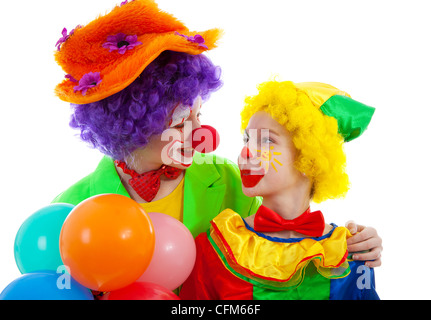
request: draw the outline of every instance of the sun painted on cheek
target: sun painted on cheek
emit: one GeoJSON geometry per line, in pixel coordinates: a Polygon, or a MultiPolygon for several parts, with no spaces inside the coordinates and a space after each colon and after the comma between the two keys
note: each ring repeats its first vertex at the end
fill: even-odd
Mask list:
{"type": "Polygon", "coordinates": [[[276,172],[278,172],[277,168],[275,167],[274,162],[281,166],[283,165],[280,161],[275,158],[274,156],[281,155],[281,153],[279,152],[271,152],[271,150],[275,148],[271,145],[270,150],[255,150],[260,153],[260,156],[256,158],[261,160],[261,166],[263,162],[263,164],[265,169],[265,172],[268,172],[270,164],[273,167],[276,172]]]}
{"type": "MultiPolygon", "coordinates": [[[[249,169],[240,170],[242,182],[244,187],[249,188],[255,187],[258,183],[262,180],[269,169],[269,164],[273,167],[276,172],[278,172],[274,164],[275,162],[281,166],[283,165],[279,160],[275,159],[275,155],[281,155],[281,152],[270,152],[275,147],[271,146],[269,150],[259,150],[255,149],[255,151],[259,152],[261,155],[255,158],[260,160],[260,167],[264,170],[257,171],[247,170],[249,169]]],[[[241,157],[246,158],[244,159],[250,158],[252,154],[248,148],[244,147],[241,153],[241,157]]]]}

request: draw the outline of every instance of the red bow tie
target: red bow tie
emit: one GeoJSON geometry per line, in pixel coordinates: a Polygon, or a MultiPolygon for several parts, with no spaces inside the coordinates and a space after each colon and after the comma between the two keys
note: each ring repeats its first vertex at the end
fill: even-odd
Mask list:
{"type": "Polygon", "coordinates": [[[309,236],[316,237],[322,236],[325,226],[324,217],[320,211],[311,212],[309,207],[302,215],[292,220],[284,219],[272,210],[262,205],[261,205],[255,214],[254,225],[254,230],[260,232],[275,232],[285,230],[292,230],[309,236]]]}
{"type": "Polygon", "coordinates": [[[160,186],[160,177],[164,174],[167,178],[171,179],[175,179],[180,175],[183,170],[169,166],[163,165],[158,169],[139,174],[133,170],[129,169],[123,161],[115,161],[115,164],[122,169],[124,173],[130,175],[132,178],[128,182],[129,184],[136,192],[141,198],[150,203],[154,198],[159,190],[160,186]]]}

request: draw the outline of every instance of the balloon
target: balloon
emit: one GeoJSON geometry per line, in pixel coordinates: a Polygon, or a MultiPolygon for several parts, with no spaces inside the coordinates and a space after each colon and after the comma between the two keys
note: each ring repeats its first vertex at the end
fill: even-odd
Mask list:
{"type": "Polygon", "coordinates": [[[86,287],[98,291],[112,291],[133,283],[145,270],[149,264],[154,250],[155,240],[153,227],[150,218],[139,204],[133,200],[125,196],[114,194],[104,194],[91,197],[78,204],[69,215],[63,225],[60,236],[60,251],[64,264],[68,266],[72,277],[86,287]]]}
{"type": "Polygon", "coordinates": [[[41,270],[51,270],[55,271],[63,263],[61,259],[59,247],[59,238],[61,229],[64,221],[74,207],[72,204],[59,203],[49,205],[37,211],[27,218],[21,226],[16,234],[14,247],[15,259],[17,266],[22,274],[41,270]]]}
{"type": "Polygon", "coordinates": [[[172,217],[162,213],[154,212],[150,212],[149,215],[153,223],[156,237],[154,254],[149,266],[138,281],[156,283],[170,290],[173,290],[180,286],[187,278],[193,269],[196,257],[196,248],[193,236],[184,224],[172,217]]]}
{"type": "Polygon", "coordinates": [[[146,282],[136,282],[128,286],[115,291],[109,292],[102,297],[101,300],[180,300],[180,298],[171,291],[157,284],[146,282]]]}
{"type": "Polygon", "coordinates": [[[9,284],[0,294],[0,300],[94,300],[93,296],[89,290],[81,285],[67,274],[60,273],[60,274],[53,271],[49,271],[45,272],[29,273],[23,275],[9,284]]]}
{"type": "Polygon", "coordinates": [[[216,129],[211,126],[207,125],[203,125],[199,128],[197,128],[192,131],[192,146],[197,152],[204,153],[208,153],[212,152],[217,149],[220,141],[220,137],[216,129]]]}

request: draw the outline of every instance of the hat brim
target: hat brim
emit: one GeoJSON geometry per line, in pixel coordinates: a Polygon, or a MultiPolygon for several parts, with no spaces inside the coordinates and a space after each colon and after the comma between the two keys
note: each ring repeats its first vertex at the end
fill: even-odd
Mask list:
{"type": "Polygon", "coordinates": [[[86,104],[98,101],[110,96],[122,90],[132,83],[143,71],[146,67],[160,55],[164,51],[168,50],[196,55],[216,47],[216,42],[220,37],[223,32],[219,29],[213,29],[203,32],[190,32],[186,30],[179,30],[178,32],[188,36],[199,34],[205,39],[205,44],[206,48],[190,41],[180,36],[176,32],[146,34],[138,37],[138,41],[143,44],[121,54],[117,51],[110,54],[117,55],[118,59],[113,60],[110,64],[98,68],[95,66],[91,69],[81,71],[80,74],[70,74],[76,79],[80,79],[86,72],[100,72],[102,80],[98,86],[91,88],[83,95],[81,91],[75,91],[76,82],[69,80],[65,80],[56,87],[55,92],[58,97],[64,101],[76,104],[86,104]]]}
{"type": "Polygon", "coordinates": [[[196,55],[216,47],[216,41],[221,37],[222,31],[218,29],[212,29],[202,32],[192,32],[181,22],[172,15],[161,10],[153,0],[136,0],[116,7],[104,16],[100,16],[85,26],[78,26],[66,37],[63,33],[62,43],[55,55],[56,61],[68,75],[67,79],[56,86],[55,93],[60,99],[67,102],[78,104],[86,104],[104,99],[120,91],[132,83],[152,61],[156,59],[163,51],[168,50],[196,55]],[[85,90],[76,90],[82,87],[80,81],[85,82],[83,76],[91,73],[95,74],[99,73],[100,79],[97,79],[97,84],[85,84],[85,90]],[[119,49],[124,46],[118,37],[129,37],[135,41],[132,46],[127,41],[127,46],[120,53],[119,49]],[[201,37],[198,44],[195,37],[198,33],[201,37]]]}

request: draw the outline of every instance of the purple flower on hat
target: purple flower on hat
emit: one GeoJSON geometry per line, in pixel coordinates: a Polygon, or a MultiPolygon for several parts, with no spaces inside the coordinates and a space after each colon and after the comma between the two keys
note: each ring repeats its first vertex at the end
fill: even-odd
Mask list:
{"type": "MultiPolygon", "coordinates": [[[[126,0],[120,3],[120,7],[128,3],[128,0],[126,0]]],[[[132,3],[134,0],[131,0],[132,3]]]]}
{"type": "Polygon", "coordinates": [[[107,37],[107,43],[106,41],[103,45],[102,43],[102,47],[110,50],[108,51],[111,52],[117,50],[121,54],[123,54],[128,50],[132,49],[137,46],[143,44],[137,40],[137,35],[126,35],[123,33],[119,33],[115,35],[111,35],[107,37]]]}
{"type": "Polygon", "coordinates": [[[100,84],[102,80],[100,77],[100,73],[98,72],[90,72],[86,74],[79,80],[79,85],[74,87],[74,92],[81,91],[82,95],[84,95],[85,96],[88,89],[95,87],[100,84]]]}
{"type": "Polygon", "coordinates": [[[68,32],[67,34],[67,30],[65,27],[62,31],[62,37],[58,40],[56,44],[58,52],[59,50],[60,52],[60,48],[61,44],[65,42],[69,37],[68,32]]]}
{"type": "Polygon", "coordinates": [[[197,43],[199,47],[200,46],[206,49],[208,49],[208,47],[204,44],[205,42],[204,38],[201,35],[197,34],[194,36],[188,36],[181,34],[177,32],[175,32],[175,34],[185,38],[189,41],[195,43],[197,43]]]}
{"type": "Polygon", "coordinates": [[[69,74],[66,74],[65,77],[66,78],[71,81],[73,82],[77,82],[75,83],[79,82],[71,75],[69,74]]]}
{"type": "Polygon", "coordinates": [[[67,30],[65,27],[62,31],[62,37],[58,40],[56,44],[58,52],[59,51],[60,51],[61,44],[67,41],[71,35],[75,32],[76,29],[81,27],[83,26],[79,25],[77,27],[71,30],[69,34],[68,35],[67,30]]]}

